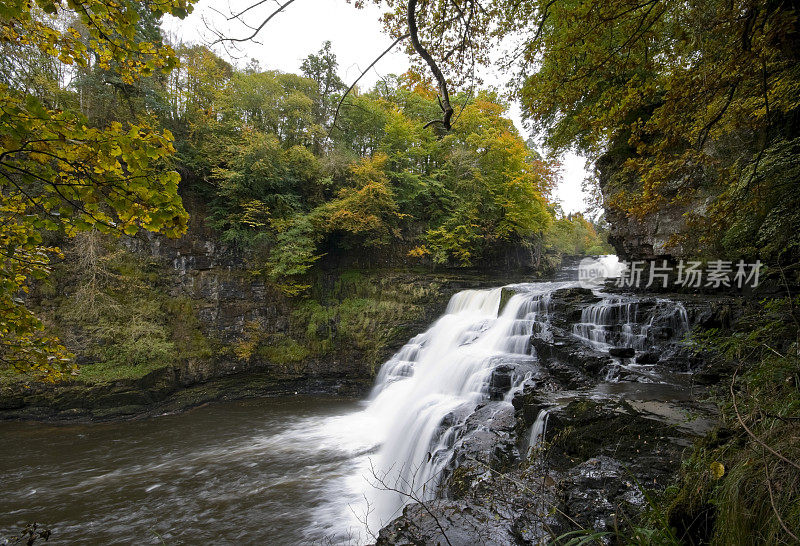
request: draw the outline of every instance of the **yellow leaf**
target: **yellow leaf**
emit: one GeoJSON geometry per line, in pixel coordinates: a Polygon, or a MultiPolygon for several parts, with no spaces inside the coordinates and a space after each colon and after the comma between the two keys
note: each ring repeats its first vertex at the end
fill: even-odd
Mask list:
{"type": "Polygon", "coordinates": [[[720,479],[725,474],[725,469],[724,465],[716,461],[711,463],[710,468],[713,474],[716,479],[720,479]]]}

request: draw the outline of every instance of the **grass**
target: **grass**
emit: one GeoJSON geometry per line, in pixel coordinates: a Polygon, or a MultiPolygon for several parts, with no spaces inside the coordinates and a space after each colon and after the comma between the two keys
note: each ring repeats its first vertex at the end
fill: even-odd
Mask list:
{"type": "Polygon", "coordinates": [[[721,545],[800,544],[800,357],[798,309],[800,298],[787,296],[751,302],[731,329],[710,330],[695,336],[695,345],[723,371],[715,395],[721,414],[722,424],[698,443],[684,461],[679,480],[665,492],[651,513],[651,528],[671,528],[684,543],[721,545]],[[666,514],[666,518],[653,518],[652,514],[666,514]]]}
{"type": "Polygon", "coordinates": [[[330,291],[324,294],[318,289],[314,298],[303,301],[293,310],[291,320],[294,337],[307,348],[310,354],[318,357],[336,353],[355,351],[362,354],[373,373],[387,355],[387,349],[404,341],[410,334],[407,325],[423,319],[425,304],[439,297],[440,283],[428,277],[417,275],[403,275],[390,271],[372,271],[368,273],[350,270],[339,274],[330,291]]]}

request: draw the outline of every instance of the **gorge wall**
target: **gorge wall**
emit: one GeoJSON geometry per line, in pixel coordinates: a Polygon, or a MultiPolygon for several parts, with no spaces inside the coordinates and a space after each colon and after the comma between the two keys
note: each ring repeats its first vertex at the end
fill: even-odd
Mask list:
{"type": "MultiPolygon", "coordinates": [[[[622,208],[614,205],[615,200],[623,190],[635,193],[640,192],[637,182],[623,172],[623,164],[632,152],[624,149],[612,149],[598,159],[596,163],[599,187],[603,198],[605,217],[609,225],[609,233],[608,242],[613,246],[621,260],[631,261],[635,260],[678,259],[691,257],[692,250],[685,242],[685,236],[690,228],[687,217],[687,213],[702,215],[707,205],[705,198],[696,196],[689,202],[674,203],[670,202],[663,204],[655,211],[642,218],[634,217],[622,208]]],[[[686,181],[676,180],[660,189],[667,201],[675,195],[686,181]]]]}
{"type": "Polygon", "coordinates": [[[176,240],[147,234],[119,240],[68,241],[64,247],[69,257],[56,271],[53,286],[43,286],[31,296],[32,303],[76,356],[81,371],[57,386],[9,376],[0,381],[0,418],[105,419],[176,410],[210,400],[263,394],[320,393],[360,395],[368,389],[379,366],[412,335],[421,330],[442,312],[452,294],[464,288],[493,285],[523,273],[517,268],[526,256],[517,249],[510,249],[500,271],[436,271],[382,262],[371,267],[342,258],[327,261],[310,279],[311,288],[304,297],[288,297],[258,272],[253,256],[224,243],[208,225],[200,203],[185,199],[192,212],[188,234],[176,240]],[[97,293],[85,294],[89,279],[99,279],[97,293]],[[72,266],[90,261],[93,266],[72,266]]]}

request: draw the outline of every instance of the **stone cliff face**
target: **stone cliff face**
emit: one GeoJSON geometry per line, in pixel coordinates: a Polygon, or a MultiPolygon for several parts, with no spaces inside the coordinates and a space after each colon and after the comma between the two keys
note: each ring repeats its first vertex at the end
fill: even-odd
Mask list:
{"type": "MultiPolygon", "coordinates": [[[[615,249],[620,259],[628,261],[636,260],[677,259],[692,257],[692,249],[680,241],[680,236],[691,235],[686,213],[691,213],[702,216],[707,204],[704,199],[698,198],[688,203],[667,205],[643,219],[634,218],[617,208],[610,205],[621,189],[626,189],[633,193],[637,192],[636,182],[625,178],[622,172],[622,165],[627,156],[617,150],[611,150],[597,161],[599,184],[605,206],[605,216],[610,226],[609,242],[615,249]]],[[[668,198],[676,193],[683,181],[676,180],[672,186],[668,185],[661,190],[668,198]]]]}
{"type": "Polygon", "coordinates": [[[628,216],[616,209],[606,208],[606,218],[610,226],[608,242],[613,246],[621,260],[629,261],[638,260],[675,259],[686,257],[686,253],[681,245],[670,244],[670,238],[674,235],[681,232],[686,228],[682,210],[676,207],[652,215],[647,220],[641,221],[628,216]]]}
{"type": "Polygon", "coordinates": [[[248,271],[246,261],[242,254],[219,242],[215,234],[206,228],[202,219],[193,216],[192,226],[187,234],[179,239],[173,240],[150,234],[129,242],[129,246],[136,252],[147,255],[162,264],[165,273],[170,279],[170,295],[174,297],[185,297],[190,299],[204,332],[224,343],[230,343],[241,339],[248,323],[259,322],[273,332],[286,332],[288,328],[288,318],[291,308],[290,302],[280,291],[267,285],[262,279],[248,271]]]}
{"type": "MultiPolygon", "coordinates": [[[[451,295],[461,289],[500,284],[499,273],[443,272],[384,268],[378,269],[352,269],[340,263],[322,270],[315,276],[309,298],[289,298],[251,270],[250,257],[222,242],[206,224],[201,210],[193,213],[188,234],[176,240],[150,234],[120,241],[128,252],[142,259],[149,270],[156,270],[165,301],[179,304],[180,313],[173,321],[191,326],[204,350],[178,354],[175,362],[153,363],[145,375],[110,381],[83,381],[80,375],[59,386],[36,384],[0,385],[0,418],[113,418],[179,409],[214,399],[268,394],[317,393],[360,395],[370,387],[378,367],[413,334],[422,330],[443,311],[451,295]]],[[[80,364],[91,367],[92,359],[81,354],[79,345],[75,349],[80,364]]],[[[188,201],[186,206],[196,209],[201,207],[188,201]]]]}
{"type": "Polygon", "coordinates": [[[242,359],[240,351],[228,352],[215,359],[207,375],[221,375],[235,369],[268,369],[275,373],[333,382],[331,389],[338,390],[337,382],[346,377],[345,391],[351,391],[354,382],[369,386],[378,367],[412,335],[422,330],[443,311],[451,295],[462,289],[496,285],[506,280],[515,280],[533,267],[531,250],[504,249],[497,270],[481,272],[437,272],[387,266],[373,269],[349,265],[345,255],[329,259],[312,280],[312,288],[307,298],[290,298],[249,269],[251,257],[221,242],[215,232],[206,225],[201,205],[185,198],[188,207],[196,210],[187,234],[176,241],[153,235],[143,236],[130,242],[132,249],[161,263],[170,279],[170,296],[190,299],[204,333],[223,349],[251,344],[250,356],[242,359]],[[293,353],[288,359],[283,353],[293,353]]]}
{"type": "Polygon", "coordinates": [[[197,226],[181,239],[171,240],[153,236],[136,240],[134,246],[137,252],[146,254],[165,265],[165,274],[170,276],[170,296],[190,299],[203,332],[223,349],[218,357],[205,363],[209,377],[244,369],[269,369],[275,373],[333,382],[329,389],[351,391],[355,384],[370,385],[377,367],[413,333],[422,329],[441,313],[453,293],[463,288],[491,284],[497,280],[479,275],[437,273],[388,269],[364,270],[328,270],[319,272],[310,298],[290,298],[249,270],[246,257],[222,244],[205,227],[197,226]],[[250,356],[244,357],[228,350],[248,343],[257,347],[250,356]],[[279,352],[288,348],[301,347],[300,356],[287,361],[279,352]],[[336,385],[340,378],[347,378],[347,385],[336,385]]]}

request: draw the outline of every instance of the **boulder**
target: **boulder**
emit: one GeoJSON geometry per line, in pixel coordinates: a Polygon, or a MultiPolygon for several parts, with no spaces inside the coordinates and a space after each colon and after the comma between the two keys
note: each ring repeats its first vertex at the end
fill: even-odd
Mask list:
{"type": "Polygon", "coordinates": [[[635,362],[638,364],[655,364],[659,362],[660,358],[660,354],[653,352],[645,352],[640,354],[635,357],[635,362]]]}
{"type": "Polygon", "coordinates": [[[608,350],[609,355],[613,357],[622,358],[631,358],[635,356],[635,349],[628,347],[613,347],[608,350]]]}

